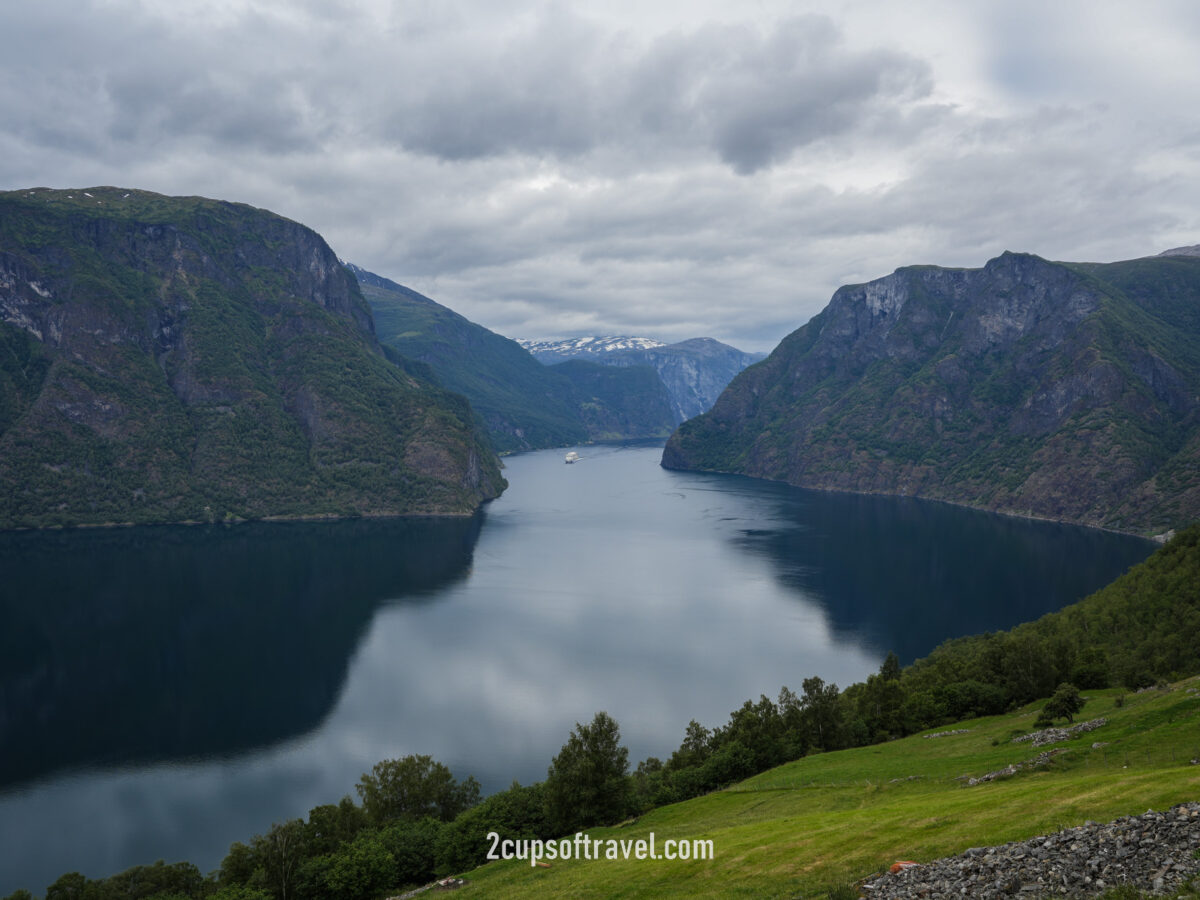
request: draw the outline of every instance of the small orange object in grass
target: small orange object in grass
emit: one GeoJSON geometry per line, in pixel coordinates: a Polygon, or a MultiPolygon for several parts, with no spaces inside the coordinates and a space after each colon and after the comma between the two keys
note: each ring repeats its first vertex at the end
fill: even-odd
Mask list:
{"type": "Polygon", "coordinates": [[[919,865],[919,863],[912,861],[897,861],[890,867],[889,872],[894,874],[919,865]]]}
{"type": "Polygon", "coordinates": [[[551,864],[544,862],[538,861],[537,864],[540,867],[550,868],[551,864]]]}

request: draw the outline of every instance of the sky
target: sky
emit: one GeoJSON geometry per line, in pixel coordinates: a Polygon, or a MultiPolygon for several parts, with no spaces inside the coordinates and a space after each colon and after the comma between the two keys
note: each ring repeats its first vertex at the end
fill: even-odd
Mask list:
{"type": "Polygon", "coordinates": [[[977,267],[1007,249],[1056,259],[1112,262],[1200,242],[1200,5],[1191,0],[1038,0],[782,1],[770,0],[608,0],[602,3],[474,0],[47,0],[0,5],[0,189],[110,185],[244,202],[274,211],[318,230],[342,258],[416,289],[484,326],[515,339],[626,333],[671,341],[709,335],[747,350],[766,351],[824,307],[836,287],[884,276],[903,264],[977,267]]]}

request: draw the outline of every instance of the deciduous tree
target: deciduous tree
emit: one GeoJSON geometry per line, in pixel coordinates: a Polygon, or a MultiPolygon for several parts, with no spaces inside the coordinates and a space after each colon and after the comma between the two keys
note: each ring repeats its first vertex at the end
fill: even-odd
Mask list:
{"type": "Polygon", "coordinates": [[[426,755],[410,755],[398,760],[385,760],[376,764],[371,773],[362,775],[356,789],[370,818],[378,825],[393,820],[415,820],[428,816],[448,822],[480,801],[480,785],[472,775],[459,784],[448,767],[426,755]]]}
{"type": "Polygon", "coordinates": [[[590,725],[577,724],[567,742],[551,764],[545,786],[548,818],[555,833],[566,833],[580,826],[612,824],[624,816],[629,806],[628,749],[620,745],[619,725],[605,711],[596,714],[590,725]]]}

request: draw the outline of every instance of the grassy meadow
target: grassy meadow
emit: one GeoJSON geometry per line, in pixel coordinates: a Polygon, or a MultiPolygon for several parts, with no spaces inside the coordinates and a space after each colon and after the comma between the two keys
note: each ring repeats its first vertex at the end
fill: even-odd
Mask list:
{"type": "Polygon", "coordinates": [[[1085,691],[1088,701],[1075,722],[1106,717],[1108,725],[1044,749],[1010,739],[1033,730],[1040,702],[1006,715],[971,720],[924,734],[967,727],[968,733],[931,738],[919,734],[884,744],[809,756],[771,770],[719,792],[658,809],[615,827],[586,830],[591,839],[635,841],[653,834],[660,851],[666,840],[712,839],[713,860],[554,860],[547,868],[519,860],[490,863],[464,875],[467,893],[490,897],[720,897],[817,898],[879,872],[897,860],[927,861],[975,847],[1019,840],[1093,820],[1104,821],[1200,798],[1200,735],[1200,680],[1199,676],[1163,689],[1128,695],[1117,689],[1085,691]],[[965,780],[1025,761],[1053,747],[1067,749],[1048,764],[969,788],[965,780]]]}

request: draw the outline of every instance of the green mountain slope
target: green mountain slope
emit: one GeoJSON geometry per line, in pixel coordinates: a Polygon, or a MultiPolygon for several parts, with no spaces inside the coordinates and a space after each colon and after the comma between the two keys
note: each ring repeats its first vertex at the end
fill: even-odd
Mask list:
{"type": "Polygon", "coordinates": [[[504,488],[496,458],[474,425],[467,401],[427,382],[412,365],[390,363],[374,336],[371,314],[354,281],[319,235],[296,223],[244,205],[110,188],[81,191],[33,190],[0,193],[0,527],[335,515],[468,512],[504,488]]]}
{"type": "Polygon", "coordinates": [[[502,452],[568,445],[593,440],[667,436],[676,424],[667,392],[652,370],[645,367],[609,371],[593,363],[579,363],[566,367],[546,368],[517,343],[472,322],[425,296],[356,266],[352,267],[373,310],[381,342],[407,357],[428,364],[444,387],[466,395],[485,423],[494,444],[502,452]]]}
{"type": "Polygon", "coordinates": [[[1159,257],[1107,265],[1056,264],[1030,255],[1006,253],[980,269],[904,268],[878,281],[838,289],[827,308],[783,341],[768,359],[739,374],[709,413],[681,426],[664,451],[664,466],[736,472],[815,488],[916,495],[999,510],[1146,533],[1160,532],[1200,517],[1200,258],[1159,257]]]}
{"type": "MultiPolygon", "coordinates": [[[[818,898],[863,896],[850,885],[882,872],[898,860],[929,861],[977,847],[994,846],[1093,822],[1168,808],[1200,797],[1200,767],[1190,764],[1200,720],[1199,678],[1163,690],[1121,698],[1117,691],[1091,691],[1082,716],[1107,718],[1107,725],[1052,747],[1061,751],[1048,764],[1023,768],[1010,777],[968,787],[967,779],[1028,762],[1041,751],[1010,739],[1033,730],[1036,706],[957,724],[968,732],[930,740],[918,735],[884,744],[805,757],[703,797],[659,808],[614,827],[586,827],[583,832],[592,840],[624,842],[631,854],[625,859],[618,842],[616,858],[553,860],[548,867],[533,867],[527,859],[493,862],[463,874],[472,892],[491,898],[682,898],[689,897],[818,898]],[[636,859],[636,841],[649,842],[653,834],[657,853],[666,853],[666,841],[685,842],[692,859],[636,859]]],[[[1059,895],[1025,891],[1019,896],[1046,897],[1059,895]]]]}
{"type": "Polygon", "coordinates": [[[525,340],[519,341],[538,361],[548,365],[556,365],[568,360],[579,359],[611,366],[649,366],[657,372],[669,394],[677,424],[708,410],[736,374],[765,355],[760,353],[747,353],[710,338],[695,338],[668,345],[646,338],[622,336],[592,337],[556,340],[525,340]]]}

